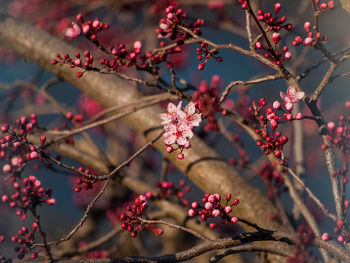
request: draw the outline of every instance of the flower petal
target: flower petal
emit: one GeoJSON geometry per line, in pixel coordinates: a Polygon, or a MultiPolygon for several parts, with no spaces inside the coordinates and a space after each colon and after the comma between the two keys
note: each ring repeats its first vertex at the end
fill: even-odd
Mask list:
{"type": "Polygon", "coordinates": [[[196,109],[194,103],[190,102],[185,108],[184,110],[187,115],[192,115],[194,114],[196,109]]]}

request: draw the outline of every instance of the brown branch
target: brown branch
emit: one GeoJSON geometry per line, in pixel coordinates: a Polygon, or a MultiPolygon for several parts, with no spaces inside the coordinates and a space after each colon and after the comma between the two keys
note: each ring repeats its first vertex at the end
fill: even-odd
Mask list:
{"type": "Polygon", "coordinates": [[[222,104],[222,102],[226,99],[229,94],[231,90],[234,86],[244,86],[248,85],[261,83],[282,78],[283,77],[279,74],[275,74],[273,75],[269,75],[259,78],[251,80],[243,81],[233,81],[228,84],[225,88],[225,89],[221,95],[219,100],[218,105],[222,104]]]}
{"type": "MultiPolygon", "coordinates": [[[[298,237],[296,235],[278,231],[272,231],[264,230],[266,231],[243,233],[227,238],[201,242],[201,243],[186,250],[171,254],[155,257],[131,257],[108,259],[92,259],[89,261],[77,259],[61,259],[56,261],[56,263],[84,263],[82,262],[99,263],[153,263],[178,262],[192,259],[205,253],[219,249],[225,249],[256,241],[270,241],[289,244],[289,245],[294,244],[298,241],[298,237]]],[[[318,238],[316,238],[311,242],[311,246],[325,249],[337,257],[345,262],[350,262],[350,254],[335,242],[331,241],[325,242],[318,238]]]]}
{"type": "Polygon", "coordinates": [[[145,224],[160,224],[165,225],[172,228],[186,232],[204,241],[210,240],[210,239],[197,232],[190,229],[189,228],[174,224],[161,220],[147,220],[142,218],[138,218],[136,219],[145,224]]]}
{"type": "Polygon", "coordinates": [[[328,70],[324,76],[322,80],[318,86],[315,90],[312,96],[311,97],[311,102],[315,102],[316,103],[322,92],[329,82],[331,77],[333,73],[336,69],[338,65],[338,64],[331,62],[328,70]]]}
{"type": "Polygon", "coordinates": [[[297,175],[294,171],[289,168],[288,167],[288,171],[293,177],[303,188],[307,193],[311,199],[315,201],[315,202],[326,216],[330,218],[334,221],[336,222],[337,220],[337,216],[329,211],[328,210],[323,204],[312,192],[305,184],[297,175]]]}
{"type": "Polygon", "coordinates": [[[265,245],[253,245],[247,244],[249,245],[241,245],[236,247],[230,248],[222,252],[218,253],[214,255],[209,259],[209,263],[214,263],[229,255],[245,252],[258,252],[276,254],[285,257],[291,257],[294,255],[278,249],[276,249],[276,247],[272,245],[271,246],[265,245]]]}

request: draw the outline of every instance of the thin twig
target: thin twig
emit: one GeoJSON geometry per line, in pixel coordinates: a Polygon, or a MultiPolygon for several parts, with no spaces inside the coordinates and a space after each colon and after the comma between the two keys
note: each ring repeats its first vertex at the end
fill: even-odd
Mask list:
{"type": "Polygon", "coordinates": [[[334,221],[336,222],[337,220],[337,216],[329,211],[328,210],[323,204],[313,193],[305,184],[297,175],[292,169],[288,168],[288,172],[292,175],[295,180],[296,181],[300,184],[307,193],[312,200],[317,204],[324,214],[325,215],[330,218],[334,221]]]}
{"type": "Polygon", "coordinates": [[[225,89],[221,95],[219,100],[218,105],[222,104],[222,102],[226,99],[229,94],[231,90],[234,86],[244,86],[248,85],[261,83],[282,78],[283,77],[279,74],[275,74],[273,75],[269,75],[259,78],[251,80],[243,81],[233,81],[228,84],[225,88],[225,89]]]}
{"type": "Polygon", "coordinates": [[[165,221],[159,220],[147,220],[142,218],[138,218],[136,219],[145,224],[162,224],[170,227],[176,229],[181,230],[190,234],[204,241],[206,241],[210,240],[210,239],[197,232],[192,230],[192,229],[178,225],[173,224],[165,221]]]}

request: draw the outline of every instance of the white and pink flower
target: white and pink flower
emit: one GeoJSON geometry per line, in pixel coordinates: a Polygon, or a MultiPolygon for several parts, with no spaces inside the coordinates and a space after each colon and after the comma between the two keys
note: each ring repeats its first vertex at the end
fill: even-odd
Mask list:
{"type": "MultiPolygon", "coordinates": [[[[190,148],[191,146],[189,141],[193,136],[193,128],[200,125],[201,119],[201,114],[196,113],[196,109],[195,105],[191,102],[184,108],[184,112],[181,108],[182,106],[182,102],[179,102],[177,106],[170,102],[167,107],[167,112],[163,113],[159,115],[162,120],[161,124],[164,125],[164,129],[165,133],[163,135],[165,144],[169,147],[173,144],[177,144],[181,150],[181,153],[184,148],[190,148]]],[[[173,152],[172,151],[167,152],[173,152]]]]}
{"type": "Polygon", "coordinates": [[[65,36],[72,39],[78,37],[80,35],[81,31],[81,29],[79,25],[74,22],[71,22],[71,26],[69,27],[64,28],[64,32],[65,36]]]}
{"type": "Polygon", "coordinates": [[[293,107],[293,103],[295,103],[302,99],[305,95],[305,93],[303,92],[298,92],[294,87],[290,86],[287,90],[287,94],[281,91],[280,94],[281,97],[284,101],[286,109],[290,111],[293,107]]]}

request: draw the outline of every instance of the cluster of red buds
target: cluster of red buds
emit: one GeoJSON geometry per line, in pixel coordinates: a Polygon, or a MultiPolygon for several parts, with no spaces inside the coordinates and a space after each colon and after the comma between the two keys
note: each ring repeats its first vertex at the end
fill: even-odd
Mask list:
{"type": "Polygon", "coordinates": [[[250,162],[249,157],[246,150],[244,148],[240,141],[239,136],[238,134],[237,134],[233,136],[234,144],[238,144],[240,148],[239,153],[239,158],[233,158],[233,157],[229,159],[229,163],[232,165],[242,169],[243,168],[247,168],[250,162]]]}
{"type": "Polygon", "coordinates": [[[141,231],[144,227],[145,228],[153,232],[157,235],[161,235],[164,232],[162,228],[157,228],[152,224],[145,223],[139,220],[142,216],[143,215],[145,210],[148,206],[147,201],[147,197],[144,195],[140,195],[131,203],[127,205],[126,205],[125,209],[126,211],[120,215],[120,220],[122,221],[121,226],[124,229],[130,232],[131,237],[136,237],[137,233],[141,231]]]}
{"type": "Polygon", "coordinates": [[[207,81],[202,81],[198,90],[192,94],[192,98],[196,106],[205,117],[207,118],[208,122],[204,127],[205,130],[210,131],[218,131],[218,125],[217,121],[216,112],[218,111],[225,115],[226,113],[218,104],[219,99],[218,96],[219,93],[218,86],[220,82],[220,77],[217,75],[213,75],[211,83],[209,88],[207,81]]]}
{"type": "Polygon", "coordinates": [[[288,31],[292,31],[292,25],[290,24],[284,24],[287,20],[286,16],[282,16],[281,18],[277,18],[278,13],[281,9],[282,5],[280,3],[276,3],[274,6],[274,11],[275,11],[274,15],[270,12],[265,13],[261,10],[258,10],[258,14],[257,18],[260,22],[264,22],[268,27],[269,31],[277,32],[281,30],[283,28],[288,31]]]}
{"type": "Polygon", "coordinates": [[[30,176],[22,179],[19,183],[15,179],[13,176],[13,187],[16,191],[11,195],[6,195],[6,194],[2,196],[2,202],[8,203],[11,208],[17,208],[16,215],[20,216],[21,220],[25,220],[27,217],[27,211],[34,209],[39,205],[40,207],[44,203],[49,205],[53,205],[57,202],[52,196],[52,190],[48,187],[45,191],[42,186],[41,181],[34,176],[30,176]],[[22,187],[20,183],[20,182],[22,183],[22,187]]]}
{"type": "Polygon", "coordinates": [[[311,23],[308,21],[304,23],[304,28],[307,34],[307,36],[304,40],[301,36],[296,36],[293,41],[292,44],[295,46],[302,44],[306,46],[312,46],[316,45],[319,41],[327,41],[327,35],[321,37],[321,33],[319,32],[318,31],[315,35],[312,31],[311,33],[311,23]]]}
{"type": "MultiPolygon", "coordinates": [[[[168,181],[157,182],[156,187],[157,185],[158,191],[158,195],[153,198],[160,199],[168,199],[166,200],[174,199],[179,201],[182,205],[187,206],[189,205],[189,201],[186,199],[184,195],[190,191],[191,187],[187,185],[186,184],[184,180],[180,180],[179,185],[179,187],[176,187],[173,182],[170,181],[166,182],[168,181]]],[[[148,199],[149,199],[153,196],[152,195],[149,191],[145,194],[148,199]]]]}
{"type": "MultiPolygon", "coordinates": [[[[72,68],[78,67],[79,68],[83,69],[84,71],[86,70],[93,69],[93,57],[88,50],[85,50],[83,54],[85,59],[83,61],[79,52],[75,52],[74,56],[76,57],[72,59],[69,55],[70,54],[64,54],[63,58],[58,52],[56,55],[56,59],[52,59],[51,62],[54,65],[58,64],[60,65],[67,64],[72,68]]],[[[77,73],[77,77],[80,78],[83,74],[85,72],[78,71],[77,73]]]]}
{"type": "Polygon", "coordinates": [[[271,61],[277,65],[281,65],[286,59],[290,59],[292,57],[292,53],[289,51],[287,46],[283,46],[282,50],[280,53],[277,49],[277,45],[281,39],[281,35],[277,32],[273,32],[271,36],[275,46],[274,48],[274,52],[275,53],[271,54],[271,50],[267,47],[263,46],[265,45],[258,41],[257,41],[255,45],[257,49],[262,50],[265,52],[263,57],[271,59],[271,61]]]}
{"type": "MultiPolygon", "coordinates": [[[[9,124],[5,123],[1,125],[0,147],[0,159],[8,160],[10,162],[3,165],[2,170],[5,173],[10,174],[14,174],[17,170],[21,170],[25,166],[26,162],[30,160],[34,160],[40,158],[39,154],[34,146],[29,144],[27,140],[27,137],[37,125],[36,115],[32,113],[30,120],[23,116],[23,117],[17,119],[16,122],[17,127],[15,128],[10,127],[9,124]]],[[[43,136],[39,139],[43,142],[45,142],[45,136],[43,136]]]]}
{"type": "MultiPolygon", "coordinates": [[[[337,125],[333,122],[329,122],[328,121],[327,126],[329,133],[326,137],[329,142],[331,143],[332,147],[338,148],[342,153],[343,155],[343,161],[344,163],[348,163],[348,159],[350,152],[350,101],[348,101],[345,105],[349,112],[347,117],[343,116],[345,115],[340,115],[339,118],[337,125]]],[[[326,145],[322,145],[322,149],[326,149],[326,145]]]]}
{"type": "Polygon", "coordinates": [[[83,15],[79,13],[76,17],[76,19],[82,24],[78,25],[78,24],[74,22],[71,22],[71,26],[64,29],[64,33],[66,37],[73,39],[78,37],[83,33],[85,37],[93,41],[95,41],[97,37],[96,34],[101,31],[109,29],[109,24],[105,24],[96,18],[93,21],[89,20],[85,21],[83,15]]]}
{"type": "MultiPolygon", "coordinates": [[[[26,253],[30,252],[32,248],[31,248],[34,243],[34,235],[37,230],[38,230],[38,226],[37,223],[33,223],[32,226],[32,232],[27,229],[28,228],[23,226],[22,228],[18,230],[16,235],[12,236],[11,241],[12,239],[12,242],[17,244],[20,245],[16,247],[15,246],[14,251],[18,253],[17,256],[19,260],[23,259],[26,254],[26,253]]],[[[44,250],[40,250],[42,251],[36,251],[31,254],[31,258],[33,259],[37,258],[38,254],[44,250]]]]}
{"type": "Polygon", "coordinates": [[[199,69],[197,70],[203,70],[206,64],[209,60],[212,57],[216,59],[216,61],[221,62],[223,61],[223,58],[219,56],[217,56],[219,52],[219,51],[216,50],[212,51],[206,43],[201,43],[199,48],[196,49],[197,56],[197,60],[201,61],[201,60],[205,59],[204,62],[200,63],[197,68],[199,69]]]}
{"type": "Polygon", "coordinates": [[[283,178],[280,173],[276,168],[278,163],[274,162],[271,165],[271,163],[267,161],[266,161],[261,164],[261,165],[258,171],[258,175],[262,178],[265,184],[268,191],[268,197],[270,198],[274,198],[276,193],[283,184],[284,182],[283,178]]]}
{"type": "Polygon", "coordinates": [[[228,223],[232,223],[235,224],[238,220],[238,218],[229,216],[232,210],[232,207],[239,205],[239,199],[233,199],[232,204],[229,204],[231,198],[231,194],[227,194],[225,198],[225,206],[220,203],[222,197],[218,194],[212,194],[206,193],[202,199],[203,206],[197,202],[193,202],[190,209],[188,211],[188,216],[193,217],[199,215],[202,221],[206,221],[208,219],[214,219],[212,218],[222,219],[218,222],[213,222],[208,225],[211,229],[215,228],[220,225],[228,223]]]}
{"type": "Polygon", "coordinates": [[[264,46],[263,42],[257,41],[255,44],[256,48],[260,50],[264,50],[265,51],[264,55],[266,58],[270,58],[272,62],[278,65],[282,64],[286,59],[290,59],[292,55],[287,46],[283,46],[281,53],[277,50],[277,46],[281,39],[281,34],[278,32],[284,28],[287,32],[292,30],[292,24],[284,24],[287,20],[286,16],[282,16],[281,18],[277,18],[277,15],[281,8],[281,3],[276,3],[274,7],[275,11],[274,15],[270,12],[265,13],[261,10],[258,10],[258,14],[257,17],[258,21],[263,22],[269,31],[273,32],[271,36],[274,44],[274,49],[273,54],[271,48],[264,46]]]}
{"type": "Polygon", "coordinates": [[[327,2],[329,3],[323,2],[321,4],[320,0],[314,0],[315,3],[317,8],[317,11],[320,12],[324,13],[325,11],[330,10],[334,8],[334,2],[333,0],[329,1],[327,2]]]}
{"type": "MultiPolygon", "coordinates": [[[[322,234],[321,239],[324,241],[328,241],[334,239],[336,239],[339,243],[348,242],[349,242],[350,238],[350,232],[345,230],[345,225],[344,221],[340,220],[337,221],[337,225],[333,230],[333,231],[337,236],[338,237],[333,237],[327,233],[328,232],[322,234]]],[[[349,201],[345,201],[344,205],[346,210],[349,208],[349,201]]]]}
{"type": "MultiPolygon", "coordinates": [[[[278,123],[275,119],[277,115],[270,107],[266,110],[266,114],[262,112],[266,105],[266,100],[262,97],[257,104],[253,100],[253,107],[249,107],[249,110],[254,117],[260,122],[260,128],[257,128],[256,131],[257,134],[261,135],[262,140],[257,140],[256,144],[263,149],[265,155],[272,153],[274,153],[275,157],[281,159],[283,156],[283,146],[288,140],[287,136],[282,136],[281,132],[276,130],[278,123]],[[270,134],[268,127],[269,121],[271,124],[272,133],[270,134]],[[270,117],[272,114],[273,118],[270,117]],[[270,121],[271,118],[273,122],[270,121]]],[[[286,164],[284,160],[282,160],[282,164],[286,164]]]]}
{"type": "Polygon", "coordinates": [[[198,19],[192,24],[184,24],[183,19],[187,18],[187,14],[181,9],[177,9],[171,5],[166,8],[166,17],[161,19],[159,23],[159,28],[156,29],[156,31],[158,38],[170,38],[171,40],[175,40],[180,41],[179,44],[180,44],[185,40],[191,37],[189,34],[178,29],[178,26],[182,26],[182,25],[191,30],[194,34],[198,35],[202,35],[200,27],[204,25],[204,21],[202,19],[198,19]]]}
{"type": "MultiPolygon", "coordinates": [[[[95,182],[91,180],[83,178],[79,178],[76,180],[76,184],[79,186],[74,187],[74,192],[78,193],[79,192],[82,190],[88,190],[93,188],[95,182]]],[[[80,168],[79,166],[78,171],[82,173],[88,174],[90,175],[91,173],[89,169],[85,169],[85,171],[81,166],[80,168]]]]}
{"type": "MultiPolygon", "coordinates": [[[[281,9],[282,5],[279,3],[274,4],[274,15],[270,12],[266,13],[259,9],[257,13],[256,19],[264,24],[267,30],[273,32],[271,36],[274,44],[274,51],[271,46],[265,46],[262,42],[258,41],[255,43],[255,47],[259,50],[263,50],[265,53],[263,55],[277,65],[281,65],[286,59],[290,59],[292,55],[287,46],[283,46],[282,50],[279,52],[276,45],[280,42],[281,38],[280,30],[284,29],[288,31],[292,30],[292,24],[285,24],[287,17],[285,16],[278,18],[277,15],[281,9]]],[[[239,0],[243,9],[250,9],[250,4],[245,0],[239,0]]],[[[262,33],[265,34],[265,32],[262,33]]]]}
{"type": "Polygon", "coordinates": [[[287,263],[305,263],[307,262],[314,263],[318,262],[317,257],[314,255],[310,255],[310,253],[306,250],[313,245],[312,244],[312,243],[314,239],[314,235],[312,230],[311,229],[306,223],[303,223],[298,227],[297,232],[297,241],[294,252],[292,257],[288,257],[286,260],[287,263]]]}

